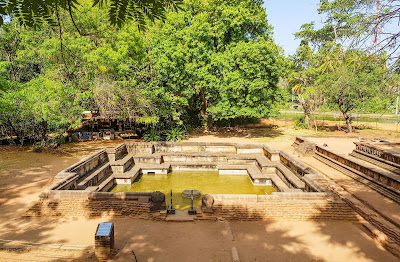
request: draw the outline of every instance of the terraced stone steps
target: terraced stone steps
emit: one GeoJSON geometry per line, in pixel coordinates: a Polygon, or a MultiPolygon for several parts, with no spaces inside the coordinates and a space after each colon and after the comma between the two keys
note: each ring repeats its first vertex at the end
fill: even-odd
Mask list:
{"type": "Polygon", "coordinates": [[[382,159],[376,158],[375,157],[364,153],[364,152],[356,150],[355,150],[349,155],[354,157],[368,162],[372,164],[387,170],[396,174],[400,176],[400,168],[394,163],[389,162],[382,159]]]}
{"type": "Polygon", "coordinates": [[[126,172],[119,174],[113,174],[114,178],[119,179],[128,179],[132,180],[129,182],[133,182],[137,176],[138,176],[140,172],[140,168],[139,165],[136,165],[131,168],[131,169],[126,172]]]}
{"type": "Polygon", "coordinates": [[[294,173],[288,168],[284,165],[280,163],[276,163],[275,166],[277,168],[276,172],[277,174],[284,183],[290,188],[296,188],[304,190],[305,188],[305,182],[302,180],[294,173]]]}
{"type": "Polygon", "coordinates": [[[101,182],[110,175],[111,175],[112,171],[111,167],[109,163],[106,163],[92,170],[92,172],[85,176],[78,179],[77,182],[77,188],[78,190],[82,190],[89,186],[93,186],[101,182]]]}
{"type": "Polygon", "coordinates": [[[107,192],[114,186],[114,176],[112,175],[108,177],[103,181],[96,187],[89,188],[89,187],[86,189],[92,191],[107,192]]]}
{"type": "Polygon", "coordinates": [[[111,168],[112,166],[113,173],[123,173],[130,169],[135,163],[132,156],[127,155],[123,158],[112,162],[110,162],[111,168]]]}
{"type": "Polygon", "coordinates": [[[268,173],[270,174],[264,174],[267,179],[271,180],[273,184],[275,189],[279,189],[276,191],[284,192],[288,192],[290,188],[285,184],[277,174],[273,173],[268,173]]]}
{"type": "Polygon", "coordinates": [[[364,184],[375,190],[382,195],[400,204],[400,194],[394,190],[392,190],[385,185],[374,179],[356,170],[342,164],[318,152],[314,152],[316,153],[314,157],[320,161],[336,169],[346,175],[354,179],[359,182],[364,184]]]}

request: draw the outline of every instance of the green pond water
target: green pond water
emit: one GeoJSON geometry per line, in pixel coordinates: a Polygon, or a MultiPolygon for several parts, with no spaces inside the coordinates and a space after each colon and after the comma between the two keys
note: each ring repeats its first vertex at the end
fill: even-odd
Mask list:
{"type": "MultiPolygon", "coordinates": [[[[170,190],[173,189],[173,204],[176,209],[181,210],[189,209],[191,200],[182,197],[182,191],[186,189],[196,189],[200,191],[202,195],[209,193],[216,194],[256,194],[260,195],[269,194],[276,191],[270,186],[253,186],[248,175],[219,175],[218,172],[190,171],[173,171],[167,175],[155,174],[145,174],[141,176],[131,185],[116,185],[110,192],[145,192],[162,191],[166,196],[166,203],[170,206],[170,190]]],[[[201,197],[194,199],[194,206],[201,206],[201,197]]]]}

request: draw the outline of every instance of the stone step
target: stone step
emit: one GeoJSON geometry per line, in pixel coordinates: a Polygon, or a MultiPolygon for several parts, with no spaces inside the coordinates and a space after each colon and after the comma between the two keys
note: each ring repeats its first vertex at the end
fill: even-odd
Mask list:
{"type": "Polygon", "coordinates": [[[77,189],[79,190],[83,190],[87,187],[90,186],[94,186],[101,182],[109,176],[112,172],[112,171],[111,167],[109,163],[107,163],[103,165],[94,170],[91,174],[87,176],[82,180],[78,180],[77,189]]]}
{"type": "Polygon", "coordinates": [[[383,159],[379,159],[379,158],[365,153],[365,152],[357,150],[355,150],[349,155],[368,162],[382,168],[390,171],[398,175],[400,175],[400,168],[397,164],[389,162],[383,159]]]}
{"type": "Polygon", "coordinates": [[[164,162],[162,156],[157,154],[151,154],[147,155],[134,155],[133,157],[135,164],[141,163],[145,163],[160,164],[164,162]]]}
{"type": "Polygon", "coordinates": [[[102,182],[98,185],[96,190],[94,191],[105,192],[106,192],[110,190],[114,185],[114,176],[111,175],[102,182]]]}
{"type": "Polygon", "coordinates": [[[281,163],[277,163],[276,166],[277,170],[276,171],[277,175],[291,188],[296,188],[304,190],[305,188],[305,182],[303,181],[295,174],[288,168],[282,164],[281,163]]]}
{"type": "Polygon", "coordinates": [[[141,164],[136,165],[141,171],[142,174],[147,174],[151,173],[158,174],[167,174],[171,172],[171,164],[168,163],[154,164],[141,163],[141,164]]]}
{"type": "Polygon", "coordinates": [[[139,167],[135,165],[132,169],[127,172],[120,174],[115,174],[114,176],[116,184],[132,184],[135,180],[140,174],[140,169],[139,167]]]}
{"type": "Polygon", "coordinates": [[[123,158],[112,162],[110,162],[110,164],[113,170],[113,173],[123,173],[130,169],[134,164],[135,164],[132,156],[131,156],[128,155],[123,158]]]}
{"type": "Polygon", "coordinates": [[[366,185],[373,189],[382,195],[400,204],[400,196],[398,192],[389,188],[377,180],[365,175],[360,172],[342,164],[318,152],[317,151],[314,157],[320,161],[334,168],[357,181],[366,185]]]}
{"type": "Polygon", "coordinates": [[[276,191],[280,192],[284,192],[290,188],[281,180],[277,174],[272,174],[268,173],[270,174],[265,174],[266,177],[271,180],[274,187],[276,191]]]}

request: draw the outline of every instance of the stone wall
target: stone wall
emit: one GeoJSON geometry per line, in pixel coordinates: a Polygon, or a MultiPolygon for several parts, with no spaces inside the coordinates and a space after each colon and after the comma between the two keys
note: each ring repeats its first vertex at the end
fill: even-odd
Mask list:
{"type": "Polygon", "coordinates": [[[316,151],[332,159],[353,169],[360,172],[365,175],[370,177],[400,192],[400,180],[398,176],[388,173],[383,170],[378,169],[371,166],[365,166],[362,162],[355,159],[351,159],[348,157],[337,153],[325,148],[319,147],[321,146],[316,146],[316,151]]]}
{"type": "Polygon", "coordinates": [[[298,160],[297,160],[293,157],[287,154],[286,152],[281,151],[279,152],[280,162],[283,164],[296,174],[299,178],[303,177],[306,174],[317,174],[318,172],[304,164],[298,160]]]}
{"type": "Polygon", "coordinates": [[[97,167],[109,161],[108,156],[106,150],[100,150],[100,151],[84,159],[64,170],[59,173],[75,173],[79,175],[80,176],[82,176],[86,174],[97,167]]]}
{"type": "Polygon", "coordinates": [[[207,212],[201,212],[201,214],[197,216],[197,219],[204,220],[214,220],[222,218],[230,220],[250,221],[282,219],[289,220],[333,220],[358,221],[357,215],[351,207],[346,203],[339,200],[335,201],[319,200],[278,199],[261,202],[231,201],[220,201],[216,200],[211,213],[207,212]]]}
{"type": "Polygon", "coordinates": [[[73,199],[40,199],[26,212],[25,217],[51,217],[55,216],[78,217],[84,217],[89,218],[109,216],[126,216],[142,218],[151,218],[151,209],[152,203],[139,203],[138,201],[130,200],[121,200],[116,199],[110,200],[95,200],[73,199]]]}
{"type": "Polygon", "coordinates": [[[359,151],[366,153],[369,155],[375,156],[383,160],[385,160],[389,162],[394,164],[394,166],[399,167],[400,163],[400,155],[399,153],[394,151],[386,150],[379,148],[379,145],[397,146],[400,144],[396,143],[378,143],[376,146],[372,144],[360,142],[355,142],[356,146],[356,150],[359,151]]]}
{"type": "Polygon", "coordinates": [[[154,192],[148,193],[137,193],[133,192],[121,193],[99,192],[75,191],[67,192],[48,191],[41,194],[39,199],[25,214],[26,217],[35,217],[39,216],[44,217],[62,216],[73,217],[88,217],[86,218],[109,216],[126,216],[142,218],[151,218],[155,205],[152,199],[154,192]]]}

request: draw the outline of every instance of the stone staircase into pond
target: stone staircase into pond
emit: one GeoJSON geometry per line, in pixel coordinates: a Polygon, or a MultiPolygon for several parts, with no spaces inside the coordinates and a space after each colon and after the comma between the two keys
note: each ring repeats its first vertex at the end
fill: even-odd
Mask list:
{"type": "Polygon", "coordinates": [[[68,190],[92,192],[108,192],[117,184],[132,184],[141,174],[156,174],[165,175],[174,170],[197,171],[218,171],[220,175],[248,175],[254,185],[273,186],[277,192],[302,192],[307,191],[320,192],[322,187],[313,178],[317,173],[297,160],[281,151],[275,151],[262,144],[246,145],[227,143],[177,143],[156,142],[152,143],[125,143],[115,148],[107,148],[94,154],[59,173],[56,177],[56,181],[50,190],[68,190]]]}
{"type": "MultiPolygon", "coordinates": [[[[284,165],[274,151],[261,145],[244,146],[231,144],[211,144],[199,145],[199,143],[180,143],[178,147],[170,146],[174,143],[153,144],[145,143],[133,143],[126,146],[127,150],[125,154],[119,154],[118,158],[110,163],[113,171],[113,176],[117,184],[131,184],[141,174],[146,174],[150,173],[159,174],[168,174],[171,170],[218,171],[221,175],[226,174],[249,175],[253,184],[268,185],[272,185],[277,191],[288,192],[304,191],[305,184],[300,175],[284,165]]],[[[111,149],[107,151],[109,155],[114,155],[116,151],[111,149]]],[[[101,191],[109,190],[108,185],[107,187],[98,189],[101,191]]]]}

